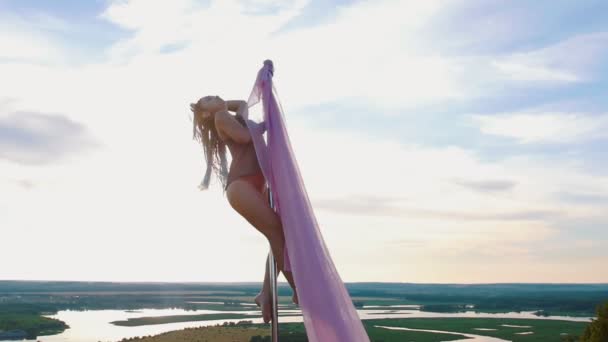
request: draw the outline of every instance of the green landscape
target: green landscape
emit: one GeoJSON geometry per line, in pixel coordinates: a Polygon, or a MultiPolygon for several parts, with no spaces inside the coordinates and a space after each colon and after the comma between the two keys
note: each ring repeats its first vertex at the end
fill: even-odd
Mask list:
{"type": "MultiPolygon", "coordinates": [[[[525,341],[577,341],[584,332],[587,323],[552,320],[520,319],[502,319],[430,318],[428,319],[396,319],[364,320],[364,325],[372,341],[376,342],[419,341],[423,342],[459,340],[469,338],[464,334],[471,334],[495,337],[514,342],[525,341]],[[407,331],[386,329],[382,326],[403,327],[411,329],[443,330],[453,332],[453,334],[419,331],[407,331]]],[[[121,341],[159,342],[196,341],[242,341],[247,342],[270,341],[270,327],[266,324],[248,324],[244,322],[240,324],[185,329],[149,337],[126,339],[121,341]]],[[[303,323],[281,323],[279,333],[280,341],[303,342],[308,341],[303,323]]]]}
{"type": "MultiPolygon", "coordinates": [[[[347,283],[347,288],[360,315],[368,314],[362,321],[372,341],[445,341],[467,338],[465,334],[490,336],[513,341],[575,341],[583,335],[591,317],[598,317],[600,305],[608,300],[608,284],[449,284],[369,283],[347,283]],[[469,314],[482,313],[511,313],[532,312],[532,318],[490,317],[414,317],[418,314],[448,315],[465,312],[469,314]],[[556,318],[554,316],[579,317],[579,321],[556,318]],[[440,331],[436,332],[401,330],[395,328],[440,331]],[[392,317],[411,312],[412,317],[392,317]],[[400,305],[409,305],[406,312],[400,305]],[[377,319],[372,315],[384,315],[377,319]]],[[[254,296],[259,292],[261,284],[251,283],[222,284],[208,283],[139,283],[0,281],[0,332],[21,331],[30,339],[59,334],[70,327],[68,323],[47,317],[62,311],[77,312],[100,310],[121,310],[136,316],[130,318],[113,320],[107,324],[126,327],[160,326],[167,323],[229,320],[233,321],[204,327],[191,327],[163,333],[153,337],[145,335],[139,338],[143,341],[202,341],[223,341],[217,337],[209,339],[206,335],[218,334],[241,341],[263,341],[269,336],[270,325],[250,321],[261,317],[257,307],[252,305],[254,296]],[[156,316],[143,313],[143,309],[181,309],[183,313],[156,316]],[[188,340],[183,334],[193,337],[188,340]],[[198,310],[212,310],[206,313],[198,310]]],[[[278,288],[280,332],[283,341],[307,341],[303,322],[280,322],[283,317],[300,316],[296,313],[280,311],[298,309],[291,302],[291,291],[287,284],[280,283],[278,288]]],[[[123,340],[137,340],[135,336],[123,340]]]]}

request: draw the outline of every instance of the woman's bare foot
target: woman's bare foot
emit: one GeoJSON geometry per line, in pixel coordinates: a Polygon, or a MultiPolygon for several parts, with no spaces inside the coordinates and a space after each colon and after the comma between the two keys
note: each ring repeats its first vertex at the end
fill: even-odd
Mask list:
{"type": "Polygon", "coordinates": [[[267,294],[263,291],[256,296],[254,300],[255,302],[261,309],[264,323],[269,323],[272,319],[271,315],[272,303],[270,296],[266,295],[267,294]]]}

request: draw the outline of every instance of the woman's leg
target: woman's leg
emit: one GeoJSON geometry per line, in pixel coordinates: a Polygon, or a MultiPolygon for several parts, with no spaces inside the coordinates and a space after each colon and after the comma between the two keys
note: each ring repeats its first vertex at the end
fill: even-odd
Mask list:
{"type": "MultiPolygon", "coordinates": [[[[280,218],[270,206],[268,202],[268,195],[264,196],[265,192],[260,192],[260,188],[257,188],[256,182],[252,180],[256,177],[246,177],[235,179],[227,188],[226,195],[231,206],[268,239],[277,265],[277,274],[284,269],[284,240],[283,229],[280,218]]],[[[292,300],[294,303],[298,303],[295,283],[293,279],[292,272],[283,272],[291,287],[294,293],[292,300]]],[[[269,271],[267,270],[265,276],[264,283],[269,283],[269,271]]],[[[267,294],[271,294],[268,289],[267,294]]]]}
{"type": "MultiPolygon", "coordinates": [[[[270,284],[270,278],[269,274],[270,272],[269,268],[270,252],[267,256],[265,264],[265,271],[261,293],[270,296],[271,291],[270,284]]],[[[278,277],[278,273],[277,271],[277,275],[278,277]]]]}
{"type": "Polygon", "coordinates": [[[231,206],[242,216],[268,239],[274,256],[277,263],[277,268],[282,271],[284,267],[283,252],[284,254],[284,239],[281,221],[279,217],[270,206],[260,191],[253,185],[245,179],[240,178],[233,181],[227,188],[226,195],[231,206]]]}
{"type": "MultiPolygon", "coordinates": [[[[295,282],[293,278],[292,272],[283,270],[283,274],[287,280],[291,287],[293,291],[292,301],[296,304],[298,304],[298,299],[297,295],[295,282]]],[[[266,267],[265,277],[264,280],[264,284],[270,283],[269,282],[269,274],[268,267],[266,267]]],[[[263,189],[264,187],[263,194],[264,198],[268,200],[268,187],[264,184],[263,189]]],[[[281,270],[277,268],[278,272],[277,274],[277,278],[281,270]]],[[[264,289],[269,288],[269,285],[268,286],[268,287],[264,287],[263,290],[264,292],[264,289]]],[[[266,265],[267,264],[268,265],[268,256],[267,261],[266,265]]],[[[283,228],[281,225],[281,229],[283,230],[283,228]]],[[[280,256],[284,257],[284,255],[280,256]]],[[[284,232],[283,235],[284,237],[284,232]]]]}
{"type": "MultiPolygon", "coordinates": [[[[269,272],[270,274],[269,266],[270,254],[268,254],[265,264],[265,272],[262,289],[259,294],[255,297],[254,301],[261,309],[264,323],[271,321],[272,315],[272,301],[270,283],[270,279],[269,272]]],[[[295,290],[295,286],[291,288],[294,289],[292,297],[292,301],[296,304],[298,304],[297,292],[295,290]]],[[[287,272],[290,274],[292,272],[287,272]]],[[[278,277],[278,272],[276,276],[278,277]]],[[[274,269],[278,270],[277,268],[274,269]]]]}
{"type": "Polygon", "coordinates": [[[272,301],[270,295],[271,291],[270,290],[270,286],[269,269],[268,265],[270,254],[269,254],[266,260],[265,267],[265,273],[262,290],[254,299],[255,302],[261,309],[263,317],[263,321],[266,323],[270,321],[271,319],[272,301]]]}
{"type": "MultiPolygon", "coordinates": [[[[262,289],[260,293],[256,298],[256,302],[263,300],[270,301],[271,297],[270,296],[271,293],[270,288],[269,263],[270,254],[268,254],[265,265],[266,265],[265,270],[262,289]]],[[[292,302],[299,305],[298,300],[295,284],[292,285],[293,280],[292,273],[293,272],[287,271],[283,273],[293,289],[292,302]]],[[[278,278],[279,271],[276,275],[278,278]]],[[[278,271],[278,268],[274,268],[277,270],[278,271]]]]}

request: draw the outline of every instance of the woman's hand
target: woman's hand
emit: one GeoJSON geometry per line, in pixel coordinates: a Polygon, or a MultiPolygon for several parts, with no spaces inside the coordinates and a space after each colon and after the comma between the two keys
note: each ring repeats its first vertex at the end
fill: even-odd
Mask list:
{"type": "Polygon", "coordinates": [[[226,102],[226,106],[228,111],[237,112],[241,106],[242,105],[243,105],[247,106],[247,102],[243,100],[228,100],[224,102],[226,102]]]}

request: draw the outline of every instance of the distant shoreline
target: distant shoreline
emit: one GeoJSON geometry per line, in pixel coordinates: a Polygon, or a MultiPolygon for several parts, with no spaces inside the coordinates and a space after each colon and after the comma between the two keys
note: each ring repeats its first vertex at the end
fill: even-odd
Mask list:
{"type": "MultiPolygon", "coordinates": [[[[261,318],[261,315],[226,313],[219,313],[217,314],[182,315],[155,316],[151,317],[144,317],[130,318],[126,320],[113,321],[109,323],[119,326],[130,326],[128,327],[151,325],[182,322],[206,321],[210,320],[252,318],[261,318]]],[[[280,316],[301,316],[298,314],[284,314],[280,316]]]]}

